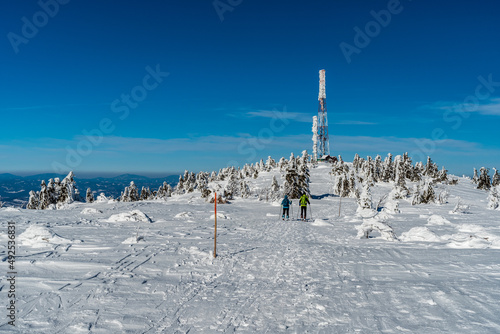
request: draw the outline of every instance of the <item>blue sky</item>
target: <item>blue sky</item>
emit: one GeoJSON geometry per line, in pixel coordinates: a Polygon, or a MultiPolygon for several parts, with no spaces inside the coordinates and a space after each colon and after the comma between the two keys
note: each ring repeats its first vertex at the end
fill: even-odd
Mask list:
{"type": "Polygon", "coordinates": [[[311,121],[317,112],[318,70],[325,69],[331,152],[351,161],[353,155],[401,154],[408,151],[417,161],[429,156],[455,174],[470,173],[473,167],[500,167],[500,38],[499,2],[494,0],[441,2],[418,0],[365,1],[349,0],[287,1],[235,0],[181,1],[122,1],[43,0],[28,2],[12,1],[2,4],[0,58],[2,69],[1,92],[0,172],[24,173],[74,170],[77,175],[92,172],[170,173],[185,170],[216,170],[227,165],[251,163],[271,155],[276,158],[311,149],[311,121]]]}

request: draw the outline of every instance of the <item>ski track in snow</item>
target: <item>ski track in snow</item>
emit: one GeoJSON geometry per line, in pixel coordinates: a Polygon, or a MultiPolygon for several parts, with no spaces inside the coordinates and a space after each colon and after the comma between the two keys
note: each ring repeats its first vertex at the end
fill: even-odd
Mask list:
{"type": "MultiPolygon", "coordinates": [[[[157,202],[77,204],[65,211],[0,210],[1,226],[8,220],[16,220],[18,235],[34,224],[45,226],[63,239],[65,243],[40,248],[19,246],[16,264],[19,275],[17,284],[18,298],[17,330],[26,333],[275,333],[289,332],[304,333],[500,333],[500,290],[500,250],[492,248],[451,248],[446,237],[460,232],[474,235],[485,232],[499,237],[500,212],[483,211],[486,204],[475,199],[486,194],[461,185],[449,188],[452,194],[448,205],[422,205],[413,207],[404,201],[400,202],[401,214],[388,214],[387,222],[398,236],[414,227],[427,227],[443,241],[386,241],[375,234],[369,239],[358,239],[356,228],[364,222],[356,213],[356,202],[351,199],[343,199],[339,218],[339,197],[328,196],[331,179],[326,168],[311,169],[311,191],[322,199],[312,199],[312,222],[283,221],[276,215],[278,207],[252,199],[237,200],[232,204],[218,206],[218,212],[232,219],[219,219],[217,258],[212,258],[213,236],[213,206],[202,201],[198,195],[188,194],[163,203],[157,202]],[[139,209],[151,218],[153,222],[107,222],[110,216],[139,209]],[[457,195],[471,206],[471,215],[448,215],[456,202],[457,195]],[[81,211],[88,207],[96,208],[90,215],[81,211]],[[325,220],[320,224],[313,223],[316,217],[325,220]],[[134,243],[122,243],[133,239],[134,243]]],[[[250,181],[262,187],[270,184],[271,173],[261,173],[259,179],[250,181]]],[[[0,256],[5,263],[7,237],[0,235],[0,256]]],[[[6,297],[5,276],[0,276],[0,296],[6,297]]],[[[10,330],[5,317],[0,323],[0,331],[10,330]]],[[[296,199],[293,214],[297,215],[296,199]]],[[[390,189],[381,185],[379,191],[390,189]]]]}

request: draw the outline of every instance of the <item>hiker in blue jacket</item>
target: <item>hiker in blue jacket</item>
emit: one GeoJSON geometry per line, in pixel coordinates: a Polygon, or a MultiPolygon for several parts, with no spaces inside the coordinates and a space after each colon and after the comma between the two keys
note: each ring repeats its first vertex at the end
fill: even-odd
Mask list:
{"type": "Polygon", "coordinates": [[[289,200],[287,195],[285,195],[284,198],[281,203],[283,210],[282,218],[284,221],[285,217],[285,213],[286,215],[286,219],[289,219],[289,208],[291,204],[292,206],[292,202],[289,200]]]}

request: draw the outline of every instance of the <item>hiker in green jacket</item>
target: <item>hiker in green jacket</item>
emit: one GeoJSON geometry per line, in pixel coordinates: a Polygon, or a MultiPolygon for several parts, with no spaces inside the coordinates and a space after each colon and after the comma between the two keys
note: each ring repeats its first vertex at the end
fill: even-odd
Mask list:
{"type": "Polygon", "coordinates": [[[306,220],[307,206],[307,204],[310,204],[309,200],[306,194],[305,193],[300,197],[299,201],[301,209],[301,215],[300,215],[302,220],[306,220]]]}

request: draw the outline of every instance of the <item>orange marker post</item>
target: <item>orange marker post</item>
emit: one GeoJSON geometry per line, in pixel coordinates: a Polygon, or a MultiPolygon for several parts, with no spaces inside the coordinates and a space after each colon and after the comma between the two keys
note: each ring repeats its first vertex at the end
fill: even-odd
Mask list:
{"type": "Polygon", "coordinates": [[[214,203],[215,213],[215,223],[214,240],[214,251],[213,255],[215,259],[216,257],[216,252],[217,234],[217,195],[215,192],[215,199],[214,203]]]}

